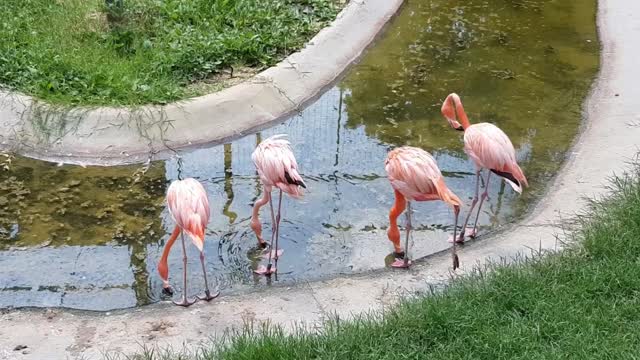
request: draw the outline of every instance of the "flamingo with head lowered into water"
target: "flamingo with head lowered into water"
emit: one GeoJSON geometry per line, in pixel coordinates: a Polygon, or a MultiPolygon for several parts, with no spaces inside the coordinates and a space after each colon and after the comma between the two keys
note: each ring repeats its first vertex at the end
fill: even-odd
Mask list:
{"type": "Polygon", "coordinates": [[[295,198],[302,198],[301,188],[307,188],[298,171],[298,166],[296,160],[286,136],[281,134],[272,136],[264,140],[257,146],[252,155],[252,159],[256,167],[264,189],[263,196],[254,205],[251,220],[251,228],[255,233],[260,247],[265,249],[268,245],[262,237],[262,228],[259,217],[259,209],[268,202],[270,207],[272,222],[272,244],[275,248],[269,251],[267,266],[260,266],[254,273],[269,276],[276,271],[277,261],[282,251],[278,249],[279,226],[281,218],[282,192],[284,192],[295,198]],[[274,187],[280,190],[277,215],[275,215],[271,194],[274,187]],[[271,258],[275,257],[276,267],[272,266],[271,258]]]}
{"type": "MultiPolygon", "coordinates": [[[[435,160],[428,152],[418,148],[406,146],[390,151],[385,162],[385,169],[395,194],[395,202],[389,214],[390,224],[387,234],[389,239],[394,244],[396,259],[391,267],[406,268],[410,266],[408,255],[408,245],[411,228],[411,201],[425,201],[440,200],[452,206],[454,211],[454,223],[453,238],[456,236],[458,216],[462,202],[447,186],[435,160]],[[406,210],[407,218],[405,248],[403,252],[400,243],[400,233],[396,219],[406,210]]],[[[457,269],[459,265],[455,242],[453,243],[452,252],[453,270],[457,269]]]]}
{"type": "Polygon", "coordinates": [[[492,172],[500,177],[512,187],[516,192],[521,193],[524,186],[528,186],[527,180],[516,159],[515,150],[508,136],[498,127],[489,123],[479,123],[471,125],[462,105],[460,98],[457,94],[451,93],[445,100],[440,111],[454,130],[464,131],[464,150],[476,165],[476,180],[475,195],[464,222],[459,238],[452,241],[463,243],[466,235],[475,238],[479,214],[484,201],[488,196],[489,182],[492,172]],[[471,231],[467,231],[466,227],[472,211],[479,199],[479,190],[481,173],[482,169],[489,169],[484,185],[486,190],[481,195],[474,225],[471,231]]]}
{"type": "Polygon", "coordinates": [[[185,307],[193,304],[197,300],[189,301],[187,297],[187,259],[184,235],[185,231],[200,252],[200,257],[205,285],[205,296],[197,298],[201,300],[209,301],[217,297],[220,293],[211,294],[208,285],[203,249],[205,233],[210,214],[209,201],[205,190],[201,183],[191,177],[183,180],[177,180],[171,183],[167,192],[167,203],[169,211],[176,225],[165,247],[160,261],[158,265],[158,271],[163,281],[163,292],[171,294],[172,291],[168,281],[168,255],[176,239],[180,234],[182,244],[183,256],[183,279],[184,287],[181,301],[173,303],[185,307]]]}

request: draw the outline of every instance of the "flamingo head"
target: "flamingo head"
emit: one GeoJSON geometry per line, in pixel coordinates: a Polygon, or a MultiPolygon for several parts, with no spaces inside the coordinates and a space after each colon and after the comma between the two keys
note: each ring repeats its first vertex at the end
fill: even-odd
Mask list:
{"type": "Polygon", "coordinates": [[[459,131],[464,131],[464,128],[458,121],[454,120],[448,120],[451,127],[456,130],[459,131]]]}
{"type": "Polygon", "coordinates": [[[452,95],[449,95],[443,103],[441,110],[442,114],[449,123],[452,128],[459,131],[464,131],[464,127],[457,121],[457,117],[455,105],[454,101],[451,99],[452,95]]]}

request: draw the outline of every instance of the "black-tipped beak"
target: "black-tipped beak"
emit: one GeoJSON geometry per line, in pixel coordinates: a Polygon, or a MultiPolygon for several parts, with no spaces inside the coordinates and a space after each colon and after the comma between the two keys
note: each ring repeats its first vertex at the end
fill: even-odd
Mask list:
{"type": "Polygon", "coordinates": [[[455,129],[455,130],[460,131],[464,131],[464,129],[462,125],[456,128],[455,129]]]}

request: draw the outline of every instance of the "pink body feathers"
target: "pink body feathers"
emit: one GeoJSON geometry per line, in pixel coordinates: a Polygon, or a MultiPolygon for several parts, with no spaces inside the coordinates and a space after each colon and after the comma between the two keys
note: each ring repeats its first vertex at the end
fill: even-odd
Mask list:
{"type": "Polygon", "coordinates": [[[170,213],[177,225],[179,227],[188,234],[197,248],[201,251],[203,250],[205,230],[209,220],[210,212],[208,198],[205,190],[201,183],[194,179],[188,178],[189,179],[173,181],[169,188],[167,194],[167,202],[170,213]]]}
{"type": "Polygon", "coordinates": [[[388,155],[385,164],[385,169],[388,174],[389,179],[393,188],[398,191],[408,200],[422,201],[437,200],[442,200],[453,206],[460,206],[461,202],[456,195],[449,190],[444,182],[442,175],[434,158],[427,152],[421,149],[412,147],[402,147],[392,150],[388,155]]]}
{"type": "Polygon", "coordinates": [[[292,196],[298,198],[302,196],[302,192],[300,187],[305,187],[303,180],[298,172],[298,165],[291,149],[289,141],[285,139],[286,135],[274,135],[263,141],[257,146],[252,155],[252,159],[256,167],[262,183],[265,186],[266,190],[270,192],[274,186],[292,196]]]}
{"type": "Polygon", "coordinates": [[[489,123],[479,123],[470,126],[465,130],[464,139],[464,147],[465,151],[474,162],[477,168],[487,168],[503,178],[518,193],[522,193],[522,185],[528,185],[525,177],[517,162],[515,154],[515,150],[510,140],[502,130],[494,125],[489,123]]]}

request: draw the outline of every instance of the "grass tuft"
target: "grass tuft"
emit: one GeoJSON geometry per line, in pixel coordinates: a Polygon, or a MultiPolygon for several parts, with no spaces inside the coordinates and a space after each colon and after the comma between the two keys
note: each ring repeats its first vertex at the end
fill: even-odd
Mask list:
{"type": "Polygon", "coordinates": [[[197,353],[170,352],[156,358],[148,352],[131,359],[243,359],[481,359],[634,359],[640,352],[640,228],[640,168],[636,167],[632,173],[612,180],[612,195],[605,200],[592,202],[588,216],[579,217],[580,227],[574,234],[574,242],[561,252],[523,258],[511,265],[490,264],[488,271],[478,271],[473,275],[455,281],[446,289],[421,298],[408,300],[384,314],[370,314],[350,321],[330,320],[320,332],[300,331],[288,334],[278,327],[268,326],[256,329],[248,327],[226,336],[212,346],[197,353]]]}
{"type": "Polygon", "coordinates": [[[71,105],[137,105],[150,103],[161,104],[195,95],[207,87],[190,87],[233,67],[260,69],[273,65],[299,48],[316,33],[334,19],[340,9],[338,0],[54,0],[2,0],[0,4],[0,38],[0,83],[12,90],[23,92],[56,104],[71,105]]]}

